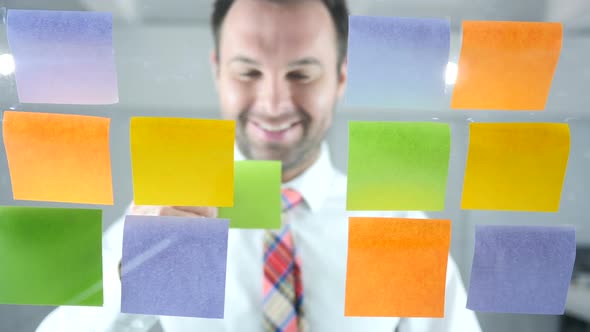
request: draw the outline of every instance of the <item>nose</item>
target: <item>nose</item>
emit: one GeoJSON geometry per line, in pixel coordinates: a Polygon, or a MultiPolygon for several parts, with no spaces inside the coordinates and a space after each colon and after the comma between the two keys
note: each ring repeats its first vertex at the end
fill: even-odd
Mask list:
{"type": "Polygon", "coordinates": [[[287,113],[293,108],[293,103],[291,87],[287,79],[277,74],[269,75],[262,79],[260,83],[257,87],[257,107],[261,113],[272,116],[276,116],[287,113]]]}

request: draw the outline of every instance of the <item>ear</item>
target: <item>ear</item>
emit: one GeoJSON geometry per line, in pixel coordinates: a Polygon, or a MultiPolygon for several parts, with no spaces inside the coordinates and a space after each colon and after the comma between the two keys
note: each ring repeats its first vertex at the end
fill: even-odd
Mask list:
{"type": "Polygon", "coordinates": [[[210,63],[212,75],[216,88],[218,87],[219,77],[219,57],[217,51],[213,48],[210,52],[210,63]]]}
{"type": "Polygon", "coordinates": [[[342,62],[338,71],[337,94],[337,95],[340,100],[344,95],[346,89],[347,81],[347,57],[345,57],[342,62]]]}

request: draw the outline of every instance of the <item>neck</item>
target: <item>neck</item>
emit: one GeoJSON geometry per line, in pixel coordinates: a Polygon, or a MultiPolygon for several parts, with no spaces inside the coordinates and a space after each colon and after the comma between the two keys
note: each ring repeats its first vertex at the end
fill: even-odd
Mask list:
{"type": "Polygon", "coordinates": [[[314,152],[310,154],[308,158],[307,158],[300,164],[288,169],[285,169],[282,174],[282,182],[285,183],[290,181],[299,176],[309,168],[316,162],[320,155],[321,147],[314,152]]]}

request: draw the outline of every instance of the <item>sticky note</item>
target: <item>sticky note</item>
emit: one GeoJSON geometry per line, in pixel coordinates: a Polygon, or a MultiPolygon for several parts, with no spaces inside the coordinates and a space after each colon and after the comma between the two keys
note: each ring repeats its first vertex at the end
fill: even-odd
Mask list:
{"type": "Polygon", "coordinates": [[[20,103],[74,104],[113,104],[118,102],[118,86],[112,39],[112,15],[108,13],[72,11],[16,10],[10,9],[7,15],[7,36],[15,63],[15,75],[20,103]]]}
{"type": "Polygon", "coordinates": [[[450,241],[451,222],[446,220],[356,217],[349,217],[348,249],[345,300],[345,316],[406,317],[443,317],[446,279],[446,271],[450,241]]]}
{"type": "Polygon", "coordinates": [[[109,144],[109,133],[110,119],[101,117],[74,115],[4,111],[3,134],[12,186],[14,199],[25,200],[113,205],[113,198],[111,166],[109,144]]]}
{"type": "Polygon", "coordinates": [[[212,318],[223,318],[224,312],[226,269],[229,221],[221,219],[141,216],[127,216],[124,224],[121,292],[121,311],[127,313],[212,318]]]}
{"type": "Polygon", "coordinates": [[[205,206],[233,206],[234,178],[234,163],[233,156],[234,150],[235,122],[227,120],[211,120],[178,118],[132,117],[131,122],[130,135],[134,193],[135,204],[140,205],[205,206]]]}
{"type": "Polygon", "coordinates": [[[562,23],[532,22],[464,21],[462,43],[458,67],[458,76],[453,92],[451,107],[455,109],[512,110],[544,110],[562,47],[562,23]]]}
{"type": "Polygon", "coordinates": [[[545,314],[560,315],[564,313],[565,305],[576,253],[575,230],[573,226],[544,227],[538,226],[504,226],[476,225],[475,234],[475,247],[468,296],[467,308],[477,311],[528,314],[545,314]]]}
{"type": "Polygon", "coordinates": [[[448,102],[445,97],[445,72],[449,57],[450,41],[450,23],[447,19],[361,16],[349,16],[348,56],[348,84],[344,101],[346,105],[353,106],[385,108],[422,109],[447,108],[448,102]]]}
{"type": "Polygon", "coordinates": [[[566,170],[570,146],[570,133],[568,124],[546,123],[470,123],[469,144],[463,189],[462,209],[499,210],[548,212],[555,212],[559,210],[561,192],[566,170]]]}
{"type": "Polygon", "coordinates": [[[277,229],[281,228],[281,162],[277,161],[235,161],[234,176],[234,206],[218,208],[218,218],[229,219],[231,228],[244,228],[277,229]]]}
{"type": "Polygon", "coordinates": [[[102,211],[97,209],[73,209],[51,208],[13,207],[1,206],[0,214],[0,303],[9,304],[99,306],[103,305],[102,280],[102,246],[101,242],[102,226],[102,211]]]}
{"type": "Polygon", "coordinates": [[[349,141],[347,203],[347,210],[443,210],[444,207],[450,150],[450,129],[449,124],[421,122],[364,122],[350,121],[349,126],[349,141]]]}

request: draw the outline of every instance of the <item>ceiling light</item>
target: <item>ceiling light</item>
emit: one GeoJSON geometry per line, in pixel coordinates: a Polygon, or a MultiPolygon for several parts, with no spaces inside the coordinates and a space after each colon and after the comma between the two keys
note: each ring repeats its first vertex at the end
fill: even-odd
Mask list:
{"type": "Polygon", "coordinates": [[[14,72],[15,68],[14,57],[10,54],[0,54],[0,75],[2,75],[6,76],[10,75],[14,72]]]}
{"type": "Polygon", "coordinates": [[[445,82],[447,85],[451,85],[455,84],[458,74],[458,66],[456,63],[452,62],[448,62],[446,69],[445,76],[445,82]]]}

